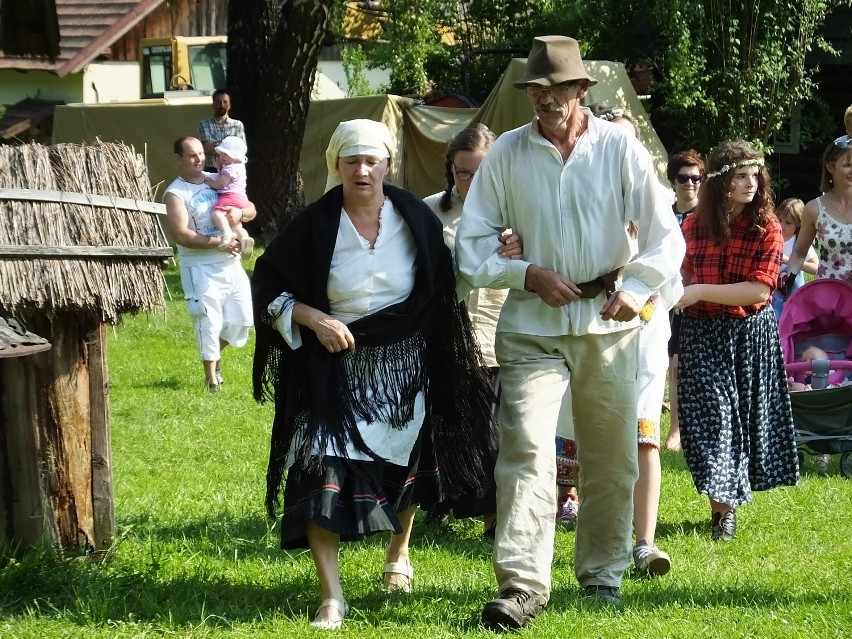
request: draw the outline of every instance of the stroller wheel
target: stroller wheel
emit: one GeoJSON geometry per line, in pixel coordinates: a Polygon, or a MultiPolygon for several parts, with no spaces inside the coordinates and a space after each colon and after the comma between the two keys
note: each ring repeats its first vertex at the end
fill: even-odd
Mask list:
{"type": "Polygon", "coordinates": [[[840,469],[842,474],[847,478],[852,478],[852,451],[847,451],[842,454],[840,458],[840,469]]]}

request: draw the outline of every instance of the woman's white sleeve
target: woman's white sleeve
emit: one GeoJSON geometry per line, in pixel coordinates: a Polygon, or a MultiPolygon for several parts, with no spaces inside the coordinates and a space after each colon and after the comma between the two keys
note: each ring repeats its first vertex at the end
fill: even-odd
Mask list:
{"type": "Polygon", "coordinates": [[[272,319],[273,328],[276,328],[290,347],[295,350],[302,345],[302,340],[299,325],[293,322],[293,312],[296,302],[295,298],[291,293],[284,292],[267,306],[267,312],[272,319]]]}

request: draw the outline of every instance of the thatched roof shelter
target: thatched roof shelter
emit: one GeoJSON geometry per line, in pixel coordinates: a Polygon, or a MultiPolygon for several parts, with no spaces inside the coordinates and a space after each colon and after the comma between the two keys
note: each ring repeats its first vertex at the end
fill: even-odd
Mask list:
{"type": "Polygon", "coordinates": [[[0,341],[8,337],[10,346],[0,349],[0,518],[0,546],[25,549],[47,541],[63,548],[105,550],[112,543],[115,527],[113,491],[106,322],[117,322],[122,313],[164,308],[162,266],[173,253],[156,218],[165,211],[163,205],[154,202],[142,158],[123,145],[97,143],[88,147],[68,144],[0,146],[0,314],[27,325],[0,332],[0,341]],[[35,352],[27,357],[2,356],[19,352],[22,337],[35,352]]]}
{"type": "Polygon", "coordinates": [[[0,311],[11,316],[34,312],[50,316],[61,311],[83,311],[99,315],[102,321],[116,323],[122,313],[163,308],[163,260],[173,254],[156,218],[165,208],[152,202],[153,195],[142,158],[123,145],[100,143],[86,147],[71,144],[0,146],[0,311]]]}

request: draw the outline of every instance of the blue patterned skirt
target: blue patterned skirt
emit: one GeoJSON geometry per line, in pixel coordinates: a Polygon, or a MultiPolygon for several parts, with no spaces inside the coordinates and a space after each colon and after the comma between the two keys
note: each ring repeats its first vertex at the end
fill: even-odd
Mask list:
{"type": "Polygon", "coordinates": [[[729,316],[706,318],[683,317],[680,340],[678,402],[683,452],[698,492],[718,502],[736,507],[751,500],[752,492],[796,484],[799,476],[792,415],[776,319],[769,304],[753,315],[745,318],[729,316]]]}

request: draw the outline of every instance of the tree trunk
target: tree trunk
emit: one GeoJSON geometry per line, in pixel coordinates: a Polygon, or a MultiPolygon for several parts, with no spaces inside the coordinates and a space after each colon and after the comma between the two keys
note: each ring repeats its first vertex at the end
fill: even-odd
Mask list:
{"type": "Polygon", "coordinates": [[[310,94],[333,0],[285,0],[279,3],[272,0],[229,0],[228,58],[228,87],[231,92],[234,116],[245,123],[250,162],[248,166],[248,195],[258,208],[258,216],[251,229],[253,234],[267,241],[305,205],[299,166],[299,160],[310,100],[310,94]]]}

